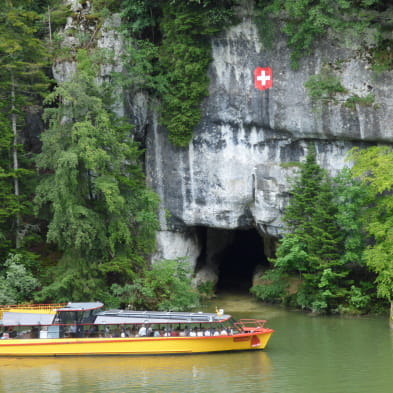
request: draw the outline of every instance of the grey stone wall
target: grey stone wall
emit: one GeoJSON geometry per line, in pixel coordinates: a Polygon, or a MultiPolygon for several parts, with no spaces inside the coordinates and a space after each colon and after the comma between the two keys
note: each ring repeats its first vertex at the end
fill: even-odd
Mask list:
{"type": "MultiPolygon", "coordinates": [[[[317,161],[333,175],[346,165],[345,157],[348,150],[355,146],[379,142],[391,143],[393,139],[393,97],[391,93],[393,72],[376,73],[371,71],[367,58],[360,55],[359,48],[342,48],[334,39],[320,42],[313,55],[301,61],[299,69],[295,71],[290,66],[289,52],[284,39],[278,37],[272,50],[266,50],[260,42],[256,27],[248,17],[239,24],[212,41],[213,61],[209,69],[210,83],[209,94],[202,106],[202,120],[195,130],[194,137],[188,148],[178,148],[168,144],[166,132],[154,122],[147,135],[146,167],[150,182],[160,196],[163,208],[170,212],[171,218],[168,222],[165,214],[161,214],[161,225],[164,230],[181,231],[185,227],[202,226],[231,229],[256,227],[263,236],[276,237],[282,232],[281,216],[287,200],[288,176],[293,175],[296,167],[288,163],[303,161],[309,143],[316,145],[317,161]],[[347,92],[337,96],[335,102],[314,103],[303,85],[311,76],[319,73],[326,67],[339,78],[347,92]],[[253,87],[253,72],[256,66],[270,66],[273,70],[273,88],[261,92],[253,87]],[[371,93],[375,96],[374,105],[350,108],[344,105],[348,98],[355,95],[364,97],[371,93]]],[[[163,244],[159,242],[160,249],[173,246],[173,242],[163,244]]]]}

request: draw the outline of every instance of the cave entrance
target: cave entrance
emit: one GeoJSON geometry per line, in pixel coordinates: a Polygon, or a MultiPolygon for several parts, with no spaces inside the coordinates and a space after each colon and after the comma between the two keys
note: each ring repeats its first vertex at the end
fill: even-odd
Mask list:
{"type": "Polygon", "coordinates": [[[264,247],[262,238],[254,228],[249,230],[236,230],[232,232],[231,240],[225,249],[217,255],[218,269],[218,280],[216,288],[217,292],[224,291],[235,291],[248,292],[252,285],[253,277],[256,270],[267,264],[267,259],[264,252],[264,247]]]}
{"type": "Polygon", "coordinates": [[[204,243],[204,249],[199,261],[199,268],[205,265],[215,272],[216,278],[216,292],[248,292],[252,285],[253,277],[255,272],[267,267],[268,263],[264,245],[266,242],[255,229],[239,230],[230,230],[206,228],[204,243]]]}

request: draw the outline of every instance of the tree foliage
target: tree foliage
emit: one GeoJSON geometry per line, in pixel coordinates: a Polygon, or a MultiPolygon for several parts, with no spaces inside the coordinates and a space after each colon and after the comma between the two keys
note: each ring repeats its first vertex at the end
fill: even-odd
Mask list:
{"type": "Polygon", "coordinates": [[[355,178],[350,168],[344,167],[338,175],[334,178],[335,198],[337,209],[336,220],[344,235],[344,246],[340,254],[340,259],[343,263],[361,266],[364,264],[363,253],[366,246],[366,235],[363,223],[364,218],[363,216],[372,200],[369,188],[358,179],[355,178]]]}
{"type": "Polygon", "coordinates": [[[155,262],[151,268],[147,268],[142,275],[135,278],[132,283],[121,286],[117,284],[113,284],[112,289],[114,295],[120,300],[123,305],[128,305],[133,309],[151,309],[175,311],[183,311],[189,309],[198,305],[198,294],[192,289],[191,280],[191,270],[187,262],[183,259],[165,260],[155,262]]]}
{"type": "Polygon", "coordinates": [[[393,196],[392,192],[393,188],[393,175],[392,177],[393,153],[391,147],[383,146],[377,146],[366,149],[356,149],[352,150],[350,158],[355,162],[353,169],[354,175],[359,177],[363,183],[367,185],[372,197],[371,203],[369,204],[364,212],[364,225],[371,242],[365,250],[364,257],[367,264],[377,275],[376,281],[379,296],[391,301],[393,297],[393,196]]]}
{"type": "Polygon", "coordinates": [[[22,145],[22,131],[25,124],[25,118],[28,114],[38,112],[42,97],[45,93],[48,86],[48,79],[45,73],[48,58],[44,44],[36,35],[39,28],[39,15],[32,10],[32,2],[27,0],[7,0],[2,6],[0,12],[0,176],[0,233],[4,237],[1,248],[5,249],[0,257],[5,255],[12,246],[18,248],[22,247],[23,233],[27,232],[29,217],[31,210],[28,194],[33,191],[27,187],[31,165],[26,158],[22,145]]]}
{"type": "Polygon", "coordinates": [[[0,304],[16,304],[28,301],[34,296],[34,291],[38,289],[39,282],[28,269],[26,266],[30,263],[26,262],[21,254],[10,254],[4,264],[5,269],[0,279],[0,304]]]}
{"type": "Polygon", "coordinates": [[[294,182],[291,192],[291,200],[284,214],[284,220],[290,233],[292,240],[290,247],[291,252],[287,254],[288,240],[283,242],[284,250],[278,249],[278,257],[275,263],[284,271],[289,272],[300,271],[303,279],[303,285],[298,297],[298,302],[303,307],[318,310],[328,310],[333,308],[337,305],[336,298],[340,296],[339,283],[347,273],[340,261],[340,253],[343,248],[343,237],[336,220],[337,208],[334,199],[331,182],[327,174],[316,162],[315,150],[311,144],[305,162],[301,167],[300,175],[294,182]],[[303,255],[303,259],[299,260],[299,255],[303,255]],[[295,255],[299,250],[301,254],[295,255]],[[292,254],[292,259],[288,258],[292,254]]]}
{"type": "MultiPolygon", "coordinates": [[[[347,295],[349,284],[347,277],[349,270],[346,259],[342,258],[346,237],[344,228],[340,227],[337,218],[339,214],[337,199],[332,182],[326,172],[317,164],[315,150],[313,145],[309,145],[305,163],[301,164],[299,174],[293,179],[290,193],[291,197],[285,210],[283,218],[287,229],[287,233],[280,242],[276,254],[276,258],[272,260],[275,273],[269,273],[264,279],[270,280],[273,287],[280,290],[276,293],[276,298],[285,299],[285,288],[280,281],[285,280],[291,275],[296,275],[300,276],[301,284],[296,294],[295,305],[316,311],[334,311],[347,295]]],[[[253,293],[261,293],[266,292],[256,288],[253,293]]]]}
{"type": "Polygon", "coordinates": [[[38,206],[50,208],[51,215],[47,236],[48,241],[56,244],[64,251],[63,266],[58,267],[65,275],[57,277],[63,288],[71,288],[79,282],[80,296],[87,295],[91,300],[103,281],[107,286],[116,281],[123,282],[132,278],[135,270],[154,246],[154,232],[157,227],[156,215],[157,197],[145,187],[145,181],[139,160],[141,153],[138,146],[130,137],[130,125],[116,118],[111,109],[113,103],[112,90],[109,82],[98,82],[96,77],[99,64],[83,50],[78,53],[77,71],[70,79],[56,87],[53,93],[48,96],[47,103],[59,105],[46,110],[45,117],[50,126],[42,135],[42,152],[37,158],[37,167],[45,173],[37,190],[36,201],[38,206]],[[97,283],[89,289],[81,283],[89,278],[90,283],[97,283]],[[69,269],[70,261],[74,267],[69,269]]]}
{"type": "Polygon", "coordinates": [[[353,169],[345,168],[332,180],[316,163],[314,148],[309,149],[306,160],[296,178],[292,181],[291,198],[284,213],[284,220],[287,226],[287,232],[280,241],[273,264],[274,268],[263,276],[264,284],[254,287],[252,291],[255,295],[265,300],[278,300],[316,311],[331,312],[367,312],[383,305],[376,298],[377,292],[372,284],[374,275],[371,271],[375,272],[379,295],[387,299],[391,299],[392,283],[390,249],[390,232],[392,212],[389,206],[393,206],[390,193],[392,184],[389,172],[393,157],[391,149],[386,147],[376,147],[365,150],[353,149],[350,158],[356,161],[353,169]],[[294,296],[288,292],[289,283],[297,277],[300,283],[294,296]]]}
{"type": "MultiPolygon", "coordinates": [[[[257,19],[259,24],[265,24],[268,17],[275,16],[281,20],[281,31],[288,37],[288,45],[291,50],[291,59],[293,68],[297,69],[299,66],[299,60],[311,53],[317,40],[323,38],[330,31],[334,32],[338,38],[345,32],[347,36],[362,33],[366,27],[373,25],[377,29],[382,29],[382,20],[375,19],[374,10],[383,10],[389,5],[381,0],[305,0],[300,1],[296,0],[257,0],[257,5],[259,16],[257,19]]],[[[385,24],[389,27],[389,22],[385,24]]]]}
{"type": "MultiPolygon", "coordinates": [[[[146,39],[158,49],[157,56],[151,56],[150,76],[154,76],[154,83],[150,83],[146,86],[154,88],[149,90],[162,100],[161,123],[168,129],[170,142],[178,146],[187,146],[192,137],[194,127],[201,121],[201,102],[207,96],[209,80],[207,74],[208,66],[211,60],[210,38],[219,32],[233,21],[233,1],[228,0],[212,1],[179,1],[167,0],[160,2],[145,0],[136,1],[124,0],[122,4],[123,15],[127,29],[131,31],[137,40],[135,46],[145,50],[152,47],[146,44],[146,39]]],[[[144,78],[150,80],[146,73],[144,78]]],[[[141,60],[146,63],[146,58],[141,60]]]]}
{"type": "Polygon", "coordinates": [[[167,90],[163,98],[162,122],[169,130],[169,139],[174,145],[187,146],[191,139],[194,127],[198,124],[201,118],[201,111],[200,106],[203,98],[207,97],[209,80],[206,72],[211,59],[210,37],[219,32],[231,19],[232,15],[231,10],[226,8],[231,2],[212,3],[208,2],[179,2],[172,1],[170,6],[163,9],[163,18],[161,23],[163,35],[163,41],[161,50],[160,63],[164,69],[167,80],[167,90]]]}

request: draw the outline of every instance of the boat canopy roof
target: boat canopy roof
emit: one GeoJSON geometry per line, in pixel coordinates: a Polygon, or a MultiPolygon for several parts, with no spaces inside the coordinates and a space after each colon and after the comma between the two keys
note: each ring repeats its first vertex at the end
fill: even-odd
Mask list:
{"type": "Polygon", "coordinates": [[[168,312],[146,311],[111,310],[98,313],[94,322],[96,324],[128,324],[132,323],[139,324],[157,324],[186,323],[223,322],[231,318],[231,315],[197,312],[198,313],[184,312],[168,312]]]}
{"type": "Polygon", "coordinates": [[[103,303],[99,302],[70,302],[66,305],[56,309],[59,312],[82,311],[87,311],[101,308],[103,307],[103,303]]]}
{"type": "Polygon", "coordinates": [[[15,312],[4,312],[0,324],[4,326],[16,326],[21,325],[28,326],[51,325],[55,316],[52,312],[51,314],[45,313],[37,313],[15,312]]]}

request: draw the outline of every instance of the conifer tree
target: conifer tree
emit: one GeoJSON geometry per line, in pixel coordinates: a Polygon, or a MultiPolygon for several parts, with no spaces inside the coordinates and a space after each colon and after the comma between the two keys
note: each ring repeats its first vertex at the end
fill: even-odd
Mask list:
{"type": "Polygon", "coordinates": [[[99,299],[107,300],[110,285],[114,283],[121,284],[132,278],[134,273],[143,264],[144,258],[152,250],[157,222],[156,218],[157,198],[152,192],[146,189],[144,176],[141,168],[139,147],[131,138],[129,125],[116,118],[111,109],[113,103],[112,90],[108,81],[97,82],[100,60],[80,49],[77,58],[77,69],[71,79],[60,84],[48,98],[47,102],[57,106],[46,110],[45,117],[50,126],[42,135],[42,152],[37,159],[37,166],[46,173],[37,190],[36,202],[39,206],[51,208],[47,240],[56,244],[65,253],[53,273],[56,277],[56,281],[44,288],[43,297],[99,299]]]}
{"type": "Polygon", "coordinates": [[[22,214],[26,212],[26,198],[23,194],[23,185],[21,181],[28,172],[21,164],[21,133],[24,123],[26,112],[34,110],[39,105],[42,94],[46,91],[48,81],[44,71],[47,57],[43,42],[36,38],[38,14],[30,10],[30,0],[5,0],[0,10],[0,96],[1,104],[0,137],[1,141],[0,152],[0,172],[2,211],[0,215],[13,229],[13,243],[16,248],[21,247],[22,235],[22,214]],[[12,158],[7,160],[6,155],[12,158]],[[13,223],[8,222],[13,218],[13,223]]]}
{"type": "Polygon", "coordinates": [[[282,274],[287,273],[293,274],[297,272],[301,274],[303,284],[297,296],[297,302],[300,306],[318,311],[328,311],[337,305],[337,299],[345,294],[340,288],[342,279],[349,273],[340,260],[340,255],[343,249],[343,237],[336,220],[337,207],[334,203],[334,198],[331,182],[326,172],[317,164],[314,145],[309,145],[305,163],[301,164],[299,176],[294,179],[290,193],[291,197],[283,216],[288,232],[281,241],[277,251],[277,257],[274,261],[274,265],[282,274]]]}

